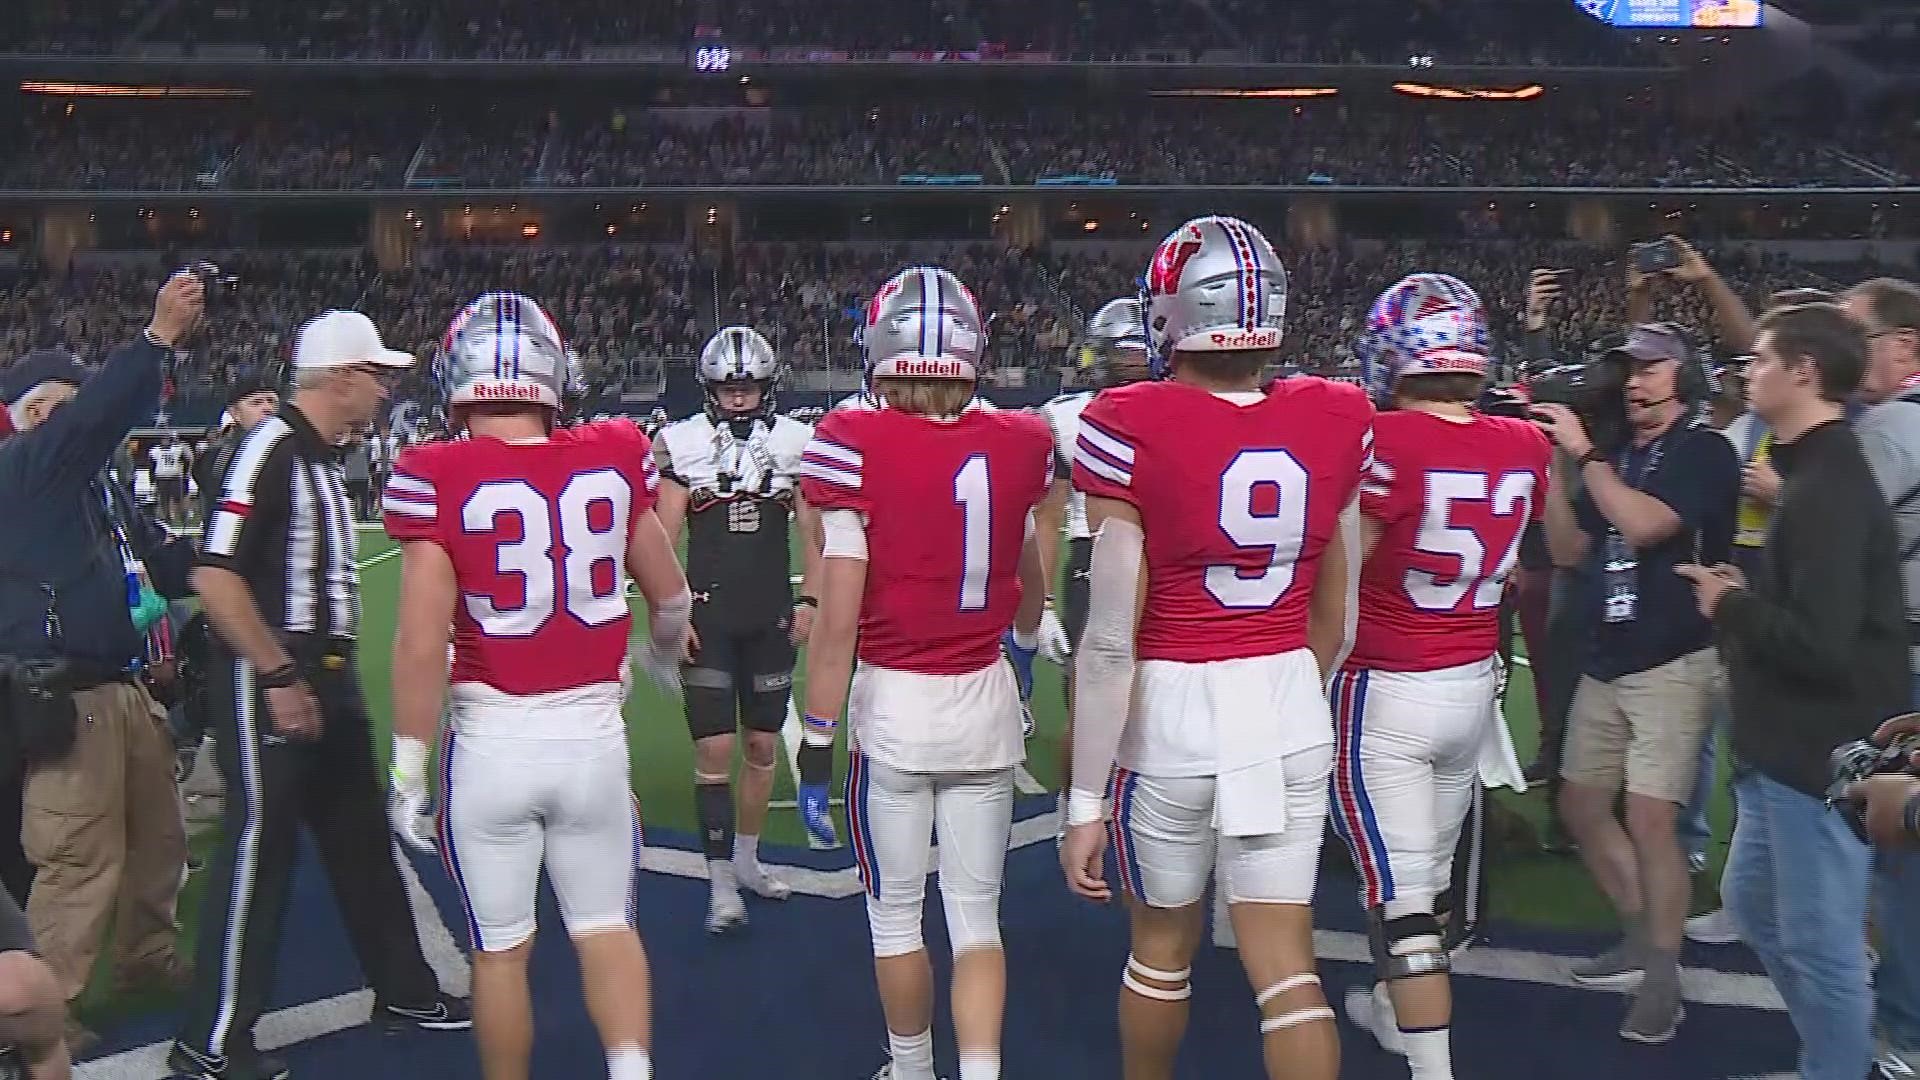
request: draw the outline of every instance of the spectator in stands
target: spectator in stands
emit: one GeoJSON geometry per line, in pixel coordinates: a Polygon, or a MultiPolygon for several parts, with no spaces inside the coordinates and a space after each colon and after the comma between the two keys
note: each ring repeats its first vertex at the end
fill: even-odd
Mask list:
{"type": "Polygon", "coordinates": [[[1806,1080],[1856,1080],[1872,1066],[1871,993],[1863,927],[1867,912],[1868,850],[1825,804],[1832,748],[1870,735],[1887,717],[1906,711],[1911,692],[1905,614],[1893,519],[1844,411],[1866,364],[1866,339],[1860,327],[1836,304],[1808,304],[1776,309],[1761,320],[1748,382],[1752,408],[1773,430],[1773,461],[1783,480],[1759,575],[1750,579],[1730,564],[1697,560],[1674,568],[1693,588],[1698,611],[1712,622],[1729,669],[1739,812],[1723,884],[1728,911],[1780,992],[1802,1041],[1799,1075],[1806,1080]]]}
{"type": "MultiPolygon", "coordinates": [[[[180,985],[184,972],[173,919],[187,850],[172,779],[174,759],[162,712],[140,680],[148,648],[135,623],[142,569],[166,595],[186,597],[191,544],[165,540],[163,532],[130,510],[131,502],[104,473],[114,448],[157,407],[164,357],[197,321],[204,297],[198,277],[180,273],[160,290],[151,323],[140,339],[117,350],[91,379],[72,356],[52,351],[33,354],[8,370],[3,392],[18,432],[0,444],[0,506],[35,508],[0,535],[0,655],[35,664],[34,679],[48,686],[45,709],[13,709],[11,726],[27,764],[22,841],[37,871],[26,911],[34,933],[68,1003],[86,988],[108,926],[115,916],[116,969],[124,985],[180,985]]],[[[95,1038],[69,1016],[66,1038],[71,1050],[80,1054],[95,1038]]]]}
{"type": "Polygon", "coordinates": [[[1635,327],[1610,359],[1632,366],[1623,392],[1630,439],[1622,448],[1596,448],[1579,417],[1563,405],[1537,404],[1535,414],[1576,467],[1585,489],[1576,502],[1568,498],[1566,470],[1550,488],[1546,514],[1549,548],[1559,565],[1585,561],[1599,590],[1600,623],[1589,627],[1588,660],[1570,708],[1560,805],[1583,859],[1625,925],[1625,940],[1572,972],[1581,985],[1639,988],[1618,1033],[1630,1041],[1658,1044],[1672,1039],[1682,1018],[1678,958],[1689,895],[1688,867],[1677,836],[1678,811],[1690,798],[1707,727],[1709,698],[1721,675],[1708,627],[1671,567],[1706,556],[1714,564],[1727,559],[1739,476],[1731,447],[1718,433],[1691,422],[1707,383],[1701,360],[1683,331],[1669,323],[1635,327]],[[1625,829],[1613,808],[1625,789],[1625,829]]]}
{"type": "MultiPolygon", "coordinates": [[[[1848,312],[1863,326],[1868,358],[1858,397],[1868,405],[1855,420],[1855,430],[1881,490],[1893,512],[1903,579],[1912,686],[1908,704],[1920,709],[1920,290],[1909,282],[1877,277],[1848,291],[1843,299],[1848,312]]],[[[1882,962],[1875,979],[1877,1019],[1885,1045],[1880,1056],[1881,1068],[1891,1077],[1920,1075],[1920,851],[1883,848],[1875,851],[1872,894],[1882,962]]]]}

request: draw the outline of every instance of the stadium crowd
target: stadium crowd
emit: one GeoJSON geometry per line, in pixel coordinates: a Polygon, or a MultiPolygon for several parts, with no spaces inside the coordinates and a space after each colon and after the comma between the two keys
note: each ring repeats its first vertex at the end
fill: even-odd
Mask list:
{"type": "MultiPolygon", "coordinates": [[[[1372,100],[1308,102],[1289,109],[1160,105],[1122,113],[1074,104],[964,108],[909,100],[867,110],[799,105],[697,114],[556,100],[487,107],[450,102],[431,108],[364,108],[348,97],[319,106],[263,103],[184,110],[107,104],[26,112],[16,136],[28,150],[0,165],[0,188],[170,191],[227,190],[844,185],[891,185],[906,177],[980,177],[980,182],[1023,185],[1061,178],[1116,184],[1313,184],[1337,186],[1874,187],[1915,178],[1905,125],[1877,115],[1838,125],[1826,114],[1751,110],[1712,121],[1689,118],[1678,104],[1641,92],[1610,100],[1414,103],[1372,100]]],[[[1818,101],[1817,86],[1794,99],[1818,101]]]]}
{"type": "Polygon", "coordinates": [[[641,6],[604,0],[570,4],[561,12],[529,0],[413,0],[398,4],[359,0],[316,6],[277,0],[239,0],[218,4],[148,4],[138,0],[78,0],[23,13],[28,24],[6,44],[12,52],[114,55],[143,49],[228,50],[227,54],[327,59],[564,59],[606,54],[624,47],[685,48],[697,27],[711,27],[734,46],[810,47],[849,52],[912,50],[1042,51],[1082,59],[1129,58],[1148,53],[1174,53],[1185,59],[1219,49],[1274,62],[1403,64],[1411,54],[1436,55],[1447,62],[1632,66],[1656,66],[1656,59],[1568,6],[1541,5],[1510,12],[1493,3],[1404,5],[1385,0],[1290,5],[1280,18],[1265,5],[1243,0],[1196,9],[1171,2],[1091,8],[1073,0],[1026,3],[986,0],[928,6],[762,0],[730,7],[717,18],[693,0],[641,6]]]}

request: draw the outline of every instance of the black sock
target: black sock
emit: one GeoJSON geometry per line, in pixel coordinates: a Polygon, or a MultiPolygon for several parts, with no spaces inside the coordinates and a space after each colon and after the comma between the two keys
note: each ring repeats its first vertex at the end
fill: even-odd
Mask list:
{"type": "Polygon", "coordinates": [[[832,780],[832,768],[833,762],[831,745],[825,746],[814,746],[803,743],[796,754],[801,784],[829,786],[832,780]]]}
{"type": "Polygon", "coordinates": [[[735,831],[733,799],[729,783],[696,783],[696,809],[702,832],[704,852],[708,860],[731,860],[735,831]]]}

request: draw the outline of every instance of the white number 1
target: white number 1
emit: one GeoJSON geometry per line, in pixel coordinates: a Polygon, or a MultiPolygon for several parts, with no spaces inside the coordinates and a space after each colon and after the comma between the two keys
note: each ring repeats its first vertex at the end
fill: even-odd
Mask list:
{"type": "Polygon", "coordinates": [[[963,515],[962,558],[962,574],[959,601],[960,611],[981,611],[987,607],[987,586],[991,564],[991,493],[986,454],[974,454],[965,461],[954,477],[954,502],[961,506],[963,515]]]}

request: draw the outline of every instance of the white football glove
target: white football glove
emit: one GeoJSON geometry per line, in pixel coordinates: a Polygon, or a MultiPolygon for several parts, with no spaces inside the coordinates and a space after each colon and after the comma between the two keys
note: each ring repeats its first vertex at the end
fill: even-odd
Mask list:
{"type": "Polygon", "coordinates": [[[415,851],[430,855],[436,853],[436,824],[427,792],[425,770],[426,748],[420,740],[402,737],[395,737],[388,814],[391,827],[400,840],[415,851]]]}
{"type": "Polygon", "coordinates": [[[1038,653],[1041,658],[1057,665],[1064,665],[1072,651],[1070,640],[1053,606],[1049,603],[1045,608],[1037,629],[1038,643],[1038,653]]]}
{"type": "Polygon", "coordinates": [[[681,693],[680,657],[677,650],[672,652],[657,650],[649,646],[638,650],[637,659],[639,666],[663,693],[681,693]]]}

